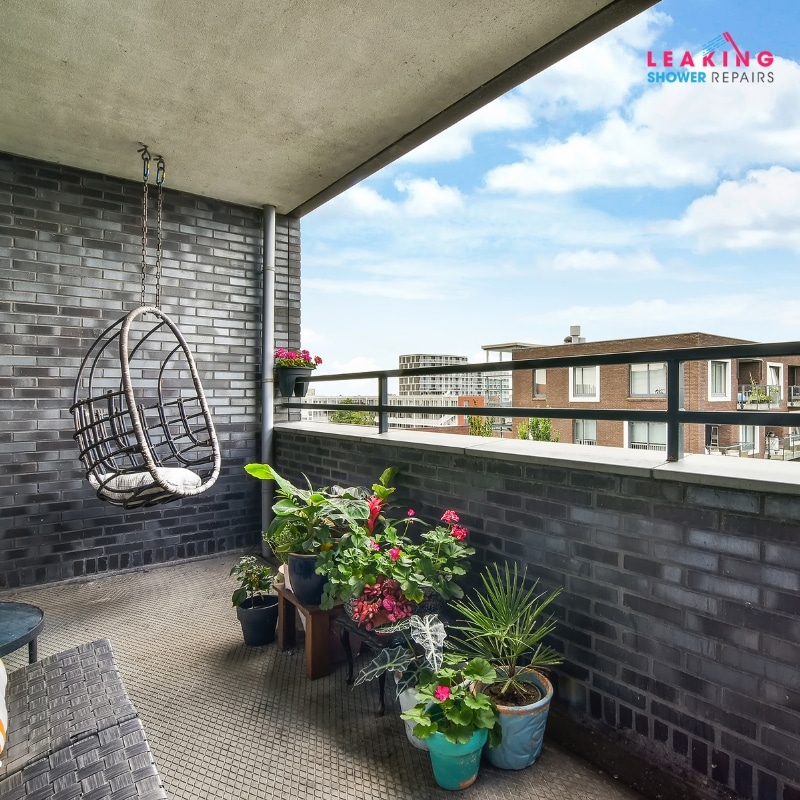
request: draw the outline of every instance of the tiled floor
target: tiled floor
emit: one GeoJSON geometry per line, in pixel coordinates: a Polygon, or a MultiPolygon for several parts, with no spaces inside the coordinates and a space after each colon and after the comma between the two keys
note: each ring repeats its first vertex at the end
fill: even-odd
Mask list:
{"type": "MultiPolygon", "coordinates": [[[[47,623],[39,639],[39,657],[97,638],[110,638],[127,689],[142,718],[165,787],[173,800],[254,800],[308,798],[323,800],[422,800],[453,797],[435,786],[427,754],[415,749],[407,742],[396,705],[383,718],[375,717],[376,688],[370,685],[350,689],[344,682],[344,664],[337,667],[330,676],[311,682],[304,677],[302,648],[282,654],[274,644],[259,648],[246,648],[229,598],[235,584],[228,573],[237,556],[227,556],[76,583],[6,593],[2,598],[34,603],[45,611],[47,623]]],[[[540,759],[531,769],[507,773],[484,764],[476,783],[460,795],[469,800],[640,800],[640,796],[548,741],[540,759]]],[[[9,670],[26,663],[27,647],[6,658],[9,670]]]]}

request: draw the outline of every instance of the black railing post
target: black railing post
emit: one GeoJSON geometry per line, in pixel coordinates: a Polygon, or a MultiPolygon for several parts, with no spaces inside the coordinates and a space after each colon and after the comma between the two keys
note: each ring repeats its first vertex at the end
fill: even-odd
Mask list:
{"type": "Polygon", "coordinates": [[[379,434],[387,433],[389,429],[388,391],[388,377],[384,375],[378,378],[378,403],[379,407],[378,418],[378,426],[379,434]]]}
{"type": "Polygon", "coordinates": [[[679,360],[668,360],[667,365],[667,462],[677,462],[681,456],[681,425],[679,419],[679,411],[682,404],[681,370],[682,364],[679,360]]]}

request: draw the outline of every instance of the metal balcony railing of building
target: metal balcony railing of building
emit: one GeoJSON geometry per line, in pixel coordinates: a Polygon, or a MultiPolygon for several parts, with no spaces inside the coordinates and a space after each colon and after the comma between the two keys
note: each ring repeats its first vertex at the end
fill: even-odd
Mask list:
{"type": "MultiPolygon", "coordinates": [[[[667,422],[666,461],[679,461],[683,456],[682,429],[683,424],[719,425],[724,424],[791,427],[799,424],[798,412],[742,410],[730,411],[698,411],[683,409],[683,366],[686,362],[719,360],[756,359],[765,357],[800,356],[800,342],[790,342],[722,345],[703,347],[522,359],[499,362],[371,371],[328,375],[312,375],[308,379],[311,383],[336,381],[376,379],[378,386],[378,404],[358,406],[360,410],[377,412],[379,433],[387,433],[389,413],[417,413],[421,406],[389,405],[388,378],[429,375],[463,374],[589,366],[624,365],[663,362],[667,363],[667,408],[663,410],[627,410],[507,406],[469,407],[468,414],[474,416],[498,416],[498,412],[509,417],[658,422],[667,422]]],[[[425,406],[424,411],[430,414],[453,414],[453,407],[425,406]]],[[[341,403],[314,404],[317,409],[347,409],[348,405],[341,403]]],[[[309,405],[291,399],[285,404],[292,409],[301,409],[309,405]]]]}

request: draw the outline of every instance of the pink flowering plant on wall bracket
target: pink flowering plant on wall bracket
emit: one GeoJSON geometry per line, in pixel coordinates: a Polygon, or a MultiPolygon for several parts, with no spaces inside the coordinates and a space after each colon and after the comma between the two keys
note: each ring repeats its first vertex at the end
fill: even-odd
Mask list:
{"type": "Polygon", "coordinates": [[[275,367],[300,367],[314,369],[323,362],[321,356],[311,356],[308,350],[291,350],[280,347],[275,349],[274,354],[274,363],[275,367]]]}
{"type": "Polygon", "coordinates": [[[468,531],[454,510],[446,510],[435,528],[421,520],[413,509],[408,509],[403,519],[393,520],[385,515],[390,498],[395,490],[391,485],[398,469],[393,467],[384,471],[367,501],[371,510],[364,524],[346,531],[330,551],[321,555],[316,571],[328,577],[321,608],[332,608],[336,601],[355,601],[354,618],[370,631],[376,624],[399,622],[413,614],[414,606],[435,595],[446,601],[464,596],[458,581],[467,571],[469,559],[476,551],[467,543],[468,531]]]}

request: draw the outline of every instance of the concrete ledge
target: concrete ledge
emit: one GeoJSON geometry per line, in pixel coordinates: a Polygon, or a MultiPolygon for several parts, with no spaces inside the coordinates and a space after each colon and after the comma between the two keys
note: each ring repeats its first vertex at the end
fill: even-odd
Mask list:
{"type": "Polygon", "coordinates": [[[276,424],[275,430],[307,434],[324,438],[333,438],[387,445],[408,446],[418,449],[587,471],[648,478],[713,487],[778,494],[800,495],[800,464],[756,459],[739,459],[698,455],[690,455],[678,462],[665,462],[663,453],[629,449],[479,437],[465,435],[393,430],[380,435],[375,427],[322,423],[294,422],[276,424]]]}

